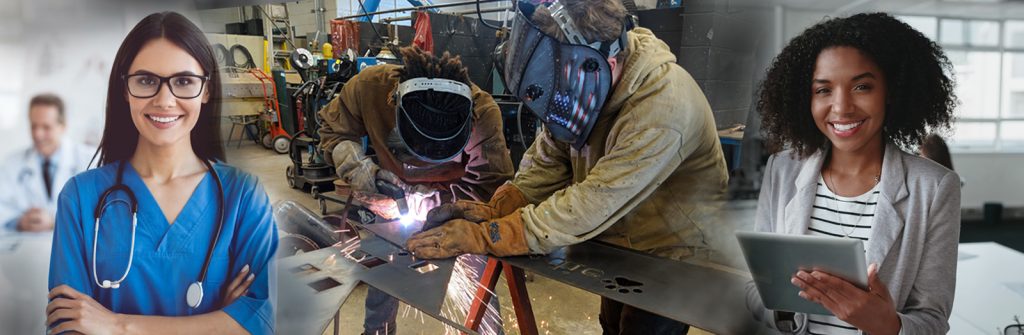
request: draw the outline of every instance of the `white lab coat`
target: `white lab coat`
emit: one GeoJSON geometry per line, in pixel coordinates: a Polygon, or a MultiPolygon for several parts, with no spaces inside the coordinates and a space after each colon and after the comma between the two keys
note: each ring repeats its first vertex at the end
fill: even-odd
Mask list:
{"type": "Polygon", "coordinates": [[[72,176],[87,170],[89,162],[95,152],[94,148],[65,139],[51,158],[53,172],[52,187],[52,197],[48,197],[44,185],[42,171],[43,157],[32,147],[18,151],[6,157],[0,164],[0,225],[0,229],[9,231],[14,230],[18,221],[25,211],[36,207],[46,209],[51,215],[55,215],[58,196],[64,185],[72,176]]]}

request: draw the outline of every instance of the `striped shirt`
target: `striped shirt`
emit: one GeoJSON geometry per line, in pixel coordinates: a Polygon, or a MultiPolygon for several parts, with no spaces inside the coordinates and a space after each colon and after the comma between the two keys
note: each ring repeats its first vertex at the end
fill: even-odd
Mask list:
{"type": "MultiPolygon", "coordinates": [[[[807,234],[811,235],[861,239],[867,251],[870,234],[875,221],[874,216],[879,192],[877,183],[870,191],[855,197],[848,197],[838,196],[829,189],[820,175],[807,234]]],[[[827,334],[831,335],[860,334],[857,329],[833,316],[819,315],[808,315],[807,331],[811,334],[827,334]]]]}

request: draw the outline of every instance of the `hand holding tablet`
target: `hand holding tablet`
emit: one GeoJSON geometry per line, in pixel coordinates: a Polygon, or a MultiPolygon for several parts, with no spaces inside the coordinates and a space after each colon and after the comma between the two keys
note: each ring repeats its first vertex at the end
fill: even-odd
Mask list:
{"type": "Polygon", "coordinates": [[[802,298],[798,293],[802,290],[792,282],[792,278],[800,272],[811,276],[815,271],[820,276],[826,274],[829,279],[841,279],[863,290],[868,288],[867,271],[863,245],[860,240],[828,237],[751,232],[737,232],[737,236],[747,263],[765,307],[774,310],[814,314],[833,315],[830,311],[818,303],[802,298]]]}

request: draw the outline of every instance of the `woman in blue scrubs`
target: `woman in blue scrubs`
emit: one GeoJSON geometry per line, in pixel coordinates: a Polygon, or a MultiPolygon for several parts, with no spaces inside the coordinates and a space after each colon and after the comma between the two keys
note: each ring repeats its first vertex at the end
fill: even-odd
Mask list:
{"type": "Polygon", "coordinates": [[[216,62],[211,47],[201,31],[181,14],[166,12],[149,15],[131,30],[118,51],[109,80],[104,133],[100,147],[100,167],[73,177],[60,193],[49,279],[48,325],[52,333],[71,332],[113,334],[141,333],[236,334],[273,334],[274,317],[271,294],[275,272],[271,261],[277,246],[277,235],[268,198],[255,177],[222,163],[223,149],[219,143],[219,110],[220,88],[216,62]]]}

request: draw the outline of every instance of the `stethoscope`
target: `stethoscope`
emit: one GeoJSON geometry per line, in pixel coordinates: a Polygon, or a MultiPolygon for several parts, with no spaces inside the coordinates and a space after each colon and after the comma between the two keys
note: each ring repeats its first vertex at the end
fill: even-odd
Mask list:
{"type": "MultiPolygon", "coordinates": [[[[94,280],[100,288],[117,289],[126,278],[131,269],[133,259],[137,222],[137,215],[138,203],[134,192],[122,182],[126,161],[120,161],[118,168],[116,184],[104,191],[98,201],[95,212],[94,237],[92,255],[92,269],[94,280]],[[128,264],[122,276],[116,280],[99,280],[96,265],[96,256],[100,225],[100,218],[107,207],[118,202],[123,203],[131,209],[132,217],[132,233],[128,264]],[[128,200],[116,199],[107,202],[107,197],[118,191],[122,191],[128,196],[128,200]]],[[[217,184],[218,196],[218,228],[210,245],[198,280],[190,284],[186,292],[186,302],[189,307],[194,309],[199,307],[203,298],[203,286],[214,249],[218,241],[224,222],[224,196],[221,181],[218,174],[209,161],[205,160],[203,162],[209,170],[217,184]]]]}

